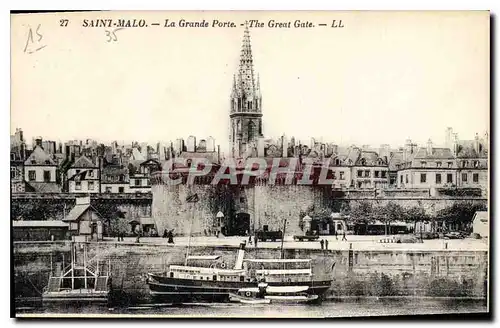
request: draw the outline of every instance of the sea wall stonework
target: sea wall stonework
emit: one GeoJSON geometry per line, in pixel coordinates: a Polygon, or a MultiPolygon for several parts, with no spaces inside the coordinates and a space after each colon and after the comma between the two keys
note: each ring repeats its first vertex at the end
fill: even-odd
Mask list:
{"type": "Polygon", "coordinates": [[[325,186],[285,185],[277,185],[233,186],[193,185],[189,186],[182,184],[177,185],[157,184],[152,186],[153,199],[152,204],[152,215],[160,232],[166,229],[173,229],[178,234],[186,235],[191,230],[193,234],[202,234],[213,226],[216,214],[220,211],[225,215],[226,219],[233,219],[235,213],[241,212],[248,213],[250,217],[249,231],[260,229],[266,224],[270,230],[283,229],[283,219],[287,219],[286,233],[291,235],[302,233],[299,225],[301,217],[314,211],[323,210],[334,212],[338,212],[343,204],[353,205],[362,202],[369,202],[377,206],[383,206],[390,202],[394,202],[406,208],[415,207],[422,207],[430,215],[434,215],[440,210],[459,202],[487,204],[487,199],[479,197],[456,197],[448,196],[430,197],[429,191],[415,190],[372,191],[368,190],[362,191],[336,192],[325,186]],[[198,193],[199,201],[194,205],[186,202],[187,195],[198,193]]]}
{"type": "MultiPolygon", "coordinates": [[[[485,297],[488,265],[488,255],[486,251],[463,251],[445,250],[423,251],[395,250],[330,250],[308,249],[285,249],[285,258],[312,258],[313,272],[319,278],[334,278],[329,296],[395,296],[399,295],[432,296],[458,296],[485,297]]],[[[108,243],[104,245],[90,244],[89,256],[98,250],[101,259],[110,259],[113,293],[118,300],[130,303],[149,301],[149,291],[146,282],[147,272],[164,272],[170,264],[183,264],[186,251],[186,247],[167,245],[108,243]]],[[[15,285],[19,290],[18,296],[29,297],[37,296],[37,292],[46,286],[50,272],[50,266],[69,258],[69,253],[61,248],[53,249],[53,245],[46,244],[52,251],[38,252],[29,245],[17,244],[14,255],[15,285]]],[[[220,261],[231,267],[236,259],[237,248],[227,246],[207,247],[193,246],[189,253],[193,255],[221,255],[220,261]]],[[[280,249],[260,249],[248,248],[244,258],[279,258],[280,249]]]]}

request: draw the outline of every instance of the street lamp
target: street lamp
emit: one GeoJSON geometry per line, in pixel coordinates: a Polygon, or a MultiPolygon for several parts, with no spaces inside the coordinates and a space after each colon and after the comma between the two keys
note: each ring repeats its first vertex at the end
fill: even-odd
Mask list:
{"type": "Polygon", "coordinates": [[[217,220],[216,225],[217,233],[216,231],[217,238],[219,235],[219,230],[221,226],[221,222],[224,217],[224,215],[220,210],[216,215],[217,220]]]}

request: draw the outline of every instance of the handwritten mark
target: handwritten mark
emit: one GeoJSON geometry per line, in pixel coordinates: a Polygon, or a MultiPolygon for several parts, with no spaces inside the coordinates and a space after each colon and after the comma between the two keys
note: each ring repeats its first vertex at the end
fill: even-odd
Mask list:
{"type": "Polygon", "coordinates": [[[116,34],[117,31],[124,29],[125,28],[119,28],[109,31],[110,30],[105,30],[106,36],[108,37],[107,42],[114,42],[118,41],[116,34]]]}
{"type": "Polygon", "coordinates": [[[34,35],[33,30],[30,26],[28,36],[24,50],[25,53],[31,54],[40,50],[46,47],[48,45],[42,45],[41,40],[43,39],[43,35],[40,33],[40,29],[41,25],[40,23],[35,30],[37,40],[35,40],[35,36],[34,35]]]}

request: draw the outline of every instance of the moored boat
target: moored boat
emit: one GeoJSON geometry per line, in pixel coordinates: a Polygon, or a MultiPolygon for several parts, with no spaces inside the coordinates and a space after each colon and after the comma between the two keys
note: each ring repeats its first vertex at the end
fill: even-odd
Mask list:
{"type": "Polygon", "coordinates": [[[229,269],[225,263],[220,261],[220,256],[191,256],[186,259],[186,265],[170,265],[166,272],[160,273],[149,273],[147,282],[152,296],[159,301],[184,302],[201,301],[224,302],[230,300],[230,295],[237,295],[239,290],[243,288],[257,288],[260,281],[268,282],[271,288],[290,287],[300,287],[305,288],[304,293],[321,297],[331,285],[331,279],[315,279],[312,273],[311,259],[244,259],[245,249],[245,243],[241,243],[236,262],[233,268],[229,269]]]}
{"type": "Polygon", "coordinates": [[[243,288],[239,290],[237,294],[230,294],[230,301],[248,304],[290,303],[312,303],[318,301],[319,299],[318,295],[310,294],[306,293],[309,288],[306,286],[269,286],[265,283],[260,283],[257,288],[243,288]]]}

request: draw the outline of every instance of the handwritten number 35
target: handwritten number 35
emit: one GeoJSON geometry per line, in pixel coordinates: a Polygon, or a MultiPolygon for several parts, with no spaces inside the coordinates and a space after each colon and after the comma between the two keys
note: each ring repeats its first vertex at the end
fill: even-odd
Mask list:
{"type": "Polygon", "coordinates": [[[107,37],[108,37],[107,42],[116,41],[117,41],[117,37],[115,33],[115,31],[110,31],[106,30],[105,32],[107,37]]]}

